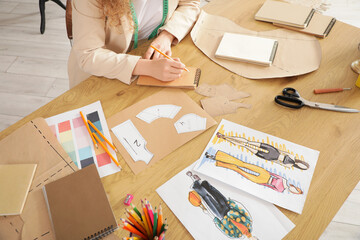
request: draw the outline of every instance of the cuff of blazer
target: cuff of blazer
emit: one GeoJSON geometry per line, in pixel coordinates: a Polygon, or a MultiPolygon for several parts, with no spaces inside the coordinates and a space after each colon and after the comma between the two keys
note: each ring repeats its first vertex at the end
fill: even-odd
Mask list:
{"type": "Polygon", "coordinates": [[[127,58],[127,66],[123,68],[120,70],[115,78],[118,79],[124,83],[130,85],[133,81],[137,79],[138,76],[134,75],[132,75],[132,73],[138,61],[141,57],[139,56],[132,55],[128,55],[127,58]]]}

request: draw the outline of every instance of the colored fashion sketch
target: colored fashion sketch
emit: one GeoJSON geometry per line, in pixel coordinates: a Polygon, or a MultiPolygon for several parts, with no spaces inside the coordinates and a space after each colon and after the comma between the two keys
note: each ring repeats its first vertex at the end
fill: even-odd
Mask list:
{"type": "Polygon", "coordinates": [[[189,193],[188,201],[195,207],[199,207],[212,218],[215,224],[224,234],[230,238],[240,239],[245,235],[248,239],[253,240],[258,239],[252,235],[252,219],[249,213],[242,204],[231,199],[227,199],[222,193],[205,180],[201,181],[198,175],[194,175],[189,170],[186,174],[194,181],[191,187],[194,190],[189,193]]]}
{"type": "Polygon", "coordinates": [[[266,240],[275,240],[282,239],[294,227],[293,223],[272,204],[271,204],[244,192],[230,187],[220,182],[205,176],[196,174],[192,170],[194,163],[176,175],[156,190],[159,195],[192,236],[195,240],[207,240],[211,239],[222,240],[240,239],[243,240],[253,240],[257,239],[266,240]]]}
{"type": "Polygon", "coordinates": [[[297,213],[301,213],[304,205],[316,164],[318,158],[319,152],[299,145],[228,121],[223,119],[193,170],[198,173],[200,173],[247,192],[260,198],[297,213]]]}

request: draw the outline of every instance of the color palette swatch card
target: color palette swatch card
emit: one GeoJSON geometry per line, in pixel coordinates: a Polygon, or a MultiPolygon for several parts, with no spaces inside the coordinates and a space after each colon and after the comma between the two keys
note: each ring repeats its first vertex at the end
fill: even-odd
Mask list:
{"type": "MultiPolygon", "coordinates": [[[[81,117],[80,112],[81,110],[86,119],[91,121],[95,126],[107,139],[111,141],[111,138],[107,124],[100,101],[96,102],[83,107],[60,114],[46,119],[46,121],[62,146],[79,169],[81,169],[93,163],[97,166],[100,177],[103,177],[120,171],[120,170],[105,151],[101,147],[95,148],[91,138],[81,117]]],[[[116,158],[115,152],[109,146],[108,148],[111,154],[116,158]]],[[[103,144],[107,145],[104,139],[103,140],[99,134],[98,136],[103,144]]],[[[90,126],[89,126],[92,132],[96,132],[90,126]]]]}

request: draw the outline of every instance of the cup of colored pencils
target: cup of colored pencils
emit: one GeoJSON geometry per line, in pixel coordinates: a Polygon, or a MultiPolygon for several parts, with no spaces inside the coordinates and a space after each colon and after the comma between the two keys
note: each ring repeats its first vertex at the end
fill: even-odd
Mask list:
{"type": "Polygon", "coordinates": [[[124,237],[123,240],[165,240],[165,233],[168,228],[167,219],[163,218],[161,203],[158,208],[153,209],[149,201],[145,200],[141,200],[141,210],[131,203],[131,209],[126,209],[126,219],[121,218],[120,226],[131,233],[131,237],[124,237]]]}

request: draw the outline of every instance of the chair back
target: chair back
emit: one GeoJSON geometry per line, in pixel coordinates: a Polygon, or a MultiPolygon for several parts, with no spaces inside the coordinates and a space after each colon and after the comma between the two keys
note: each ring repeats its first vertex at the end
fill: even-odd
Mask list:
{"type": "Polygon", "coordinates": [[[68,39],[69,39],[71,43],[73,38],[72,29],[72,7],[71,0],[67,0],[66,5],[66,13],[65,17],[66,23],[66,27],[68,39]]]}

